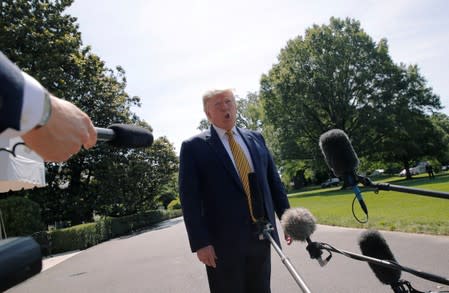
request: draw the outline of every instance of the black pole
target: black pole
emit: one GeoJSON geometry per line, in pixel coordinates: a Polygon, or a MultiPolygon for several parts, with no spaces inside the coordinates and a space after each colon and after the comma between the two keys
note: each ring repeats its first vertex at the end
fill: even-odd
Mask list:
{"type": "Polygon", "coordinates": [[[387,183],[373,183],[369,178],[360,176],[356,176],[358,177],[358,182],[362,184],[366,187],[372,187],[378,189],[378,190],[395,191],[414,194],[420,195],[440,198],[449,199],[449,193],[440,191],[434,191],[421,189],[402,186],[389,184],[387,183]]]}
{"type": "Polygon", "coordinates": [[[357,254],[343,250],[337,249],[325,243],[318,243],[321,248],[330,251],[338,253],[346,256],[360,261],[364,261],[378,265],[398,270],[405,271],[419,277],[435,282],[447,285],[449,285],[449,279],[432,274],[420,271],[407,267],[403,266],[398,263],[387,260],[383,260],[363,255],[357,254]]]}

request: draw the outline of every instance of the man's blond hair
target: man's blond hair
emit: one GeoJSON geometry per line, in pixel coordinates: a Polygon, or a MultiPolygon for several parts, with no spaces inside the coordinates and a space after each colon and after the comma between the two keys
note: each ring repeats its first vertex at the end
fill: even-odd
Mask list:
{"type": "Polygon", "coordinates": [[[206,105],[208,101],[214,97],[225,93],[230,93],[235,99],[234,94],[234,89],[230,88],[226,88],[228,89],[215,89],[209,90],[204,93],[202,98],[203,102],[203,109],[206,113],[206,105]]]}

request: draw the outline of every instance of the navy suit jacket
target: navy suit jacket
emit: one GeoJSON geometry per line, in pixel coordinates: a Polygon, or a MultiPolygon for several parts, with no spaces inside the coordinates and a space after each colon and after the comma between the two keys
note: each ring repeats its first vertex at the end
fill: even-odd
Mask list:
{"type": "MultiPolygon", "coordinates": [[[[189,238],[191,248],[193,252],[208,245],[213,245],[218,256],[245,250],[252,230],[252,223],[250,218],[246,196],[238,174],[232,162],[215,129],[211,126],[210,130],[206,131],[183,142],[181,146],[179,180],[180,196],[186,228],[189,238]]],[[[257,132],[241,129],[237,129],[245,142],[250,152],[267,217],[275,228],[275,212],[279,218],[289,206],[285,191],[270,153],[261,134],[257,132]]],[[[279,243],[279,238],[276,230],[272,236],[279,243]]]]}
{"type": "Polygon", "coordinates": [[[23,99],[24,78],[21,73],[21,70],[14,64],[0,51],[0,133],[6,129],[11,128],[16,130],[20,130],[20,121],[23,99]]]}

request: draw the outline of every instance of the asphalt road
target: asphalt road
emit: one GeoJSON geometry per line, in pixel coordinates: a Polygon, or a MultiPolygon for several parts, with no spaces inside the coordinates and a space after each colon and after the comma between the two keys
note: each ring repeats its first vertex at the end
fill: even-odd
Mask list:
{"type": "MultiPolygon", "coordinates": [[[[155,228],[133,235],[114,239],[83,251],[7,291],[8,293],[35,292],[55,293],[86,292],[162,292],[205,293],[209,291],[204,267],[190,251],[184,225],[182,218],[176,218],[165,222],[155,228]]],[[[295,242],[290,246],[284,245],[284,253],[290,260],[299,275],[312,292],[343,292],[347,293],[374,292],[393,292],[389,286],[383,284],[379,281],[366,263],[351,259],[336,253],[325,267],[320,267],[316,261],[309,258],[305,243],[295,242]]],[[[382,232],[398,262],[405,266],[449,278],[449,237],[391,232],[382,232]]],[[[318,225],[317,230],[312,236],[312,240],[329,243],[336,248],[360,254],[358,238],[362,230],[318,225]]],[[[276,252],[272,248],[272,292],[302,292],[276,252]]],[[[402,278],[408,281],[420,292],[449,290],[449,286],[442,285],[402,272],[402,278]]]]}

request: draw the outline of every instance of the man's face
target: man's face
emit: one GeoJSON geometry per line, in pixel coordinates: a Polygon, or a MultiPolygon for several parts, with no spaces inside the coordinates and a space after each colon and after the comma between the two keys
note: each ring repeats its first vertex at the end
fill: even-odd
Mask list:
{"type": "Polygon", "coordinates": [[[234,95],[230,92],[225,92],[213,97],[207,101],[206,106],[206,114],[210,122],[216,126],[223,129],[228,130],[232,129],[234,127],[236,120],[236,114],[237,110],[234,95]]]}

